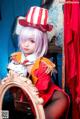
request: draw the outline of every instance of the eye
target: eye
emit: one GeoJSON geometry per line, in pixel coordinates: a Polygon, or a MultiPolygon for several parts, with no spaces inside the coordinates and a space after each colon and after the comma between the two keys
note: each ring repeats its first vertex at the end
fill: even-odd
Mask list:
{"type": "Polygon", "coordinates": [[[32,42],[30,43],[35,43],[35,41],[33,40],[29,40],[32,42]]]}

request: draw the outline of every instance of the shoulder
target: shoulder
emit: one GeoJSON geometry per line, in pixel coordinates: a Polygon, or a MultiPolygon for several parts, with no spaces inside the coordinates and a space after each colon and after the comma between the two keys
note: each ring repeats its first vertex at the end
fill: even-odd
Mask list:
{"type": "Polygon", "coordinates": [[[31,71],[33,75],[33,73],[34,71],[39,70],[40,73],[40,71],[43,72],[47,70],[49,72],[47,73],[52,73],[53,72],[55,68],[55,64],[53,63],[48,59],[44,57],[40,57],[42,58],[38,58],[35,62],[33,66],[31,71]]]}
{"type": "Polygon", "coordinates": [[[43,63],[47,66],[53,66],[51,67],[55,68],[55,64],[47,58],[43,57],[41,59],[41,63],[43,63]]]}
{"type": "Polygon", "coordinates": [[[44,71],[48,74],[53,72],[55,68],[55,64],[48,59],[49,58],[42,57],[40,61],[39,68],[40,69],[43,71],[44,71]]]}
{"type": "Polygon", "coordinates": [[[20,52],[15,52],[10,55],[12,57],[17,57],[21,56],[22,53],[20,52]]]}
{"type": "Polygon", "coordinates": [[[20,62],[21,60],[21,54],[23,53],[19,52],[15,52],[11,54],[10,59],[16,61],[16,62],[20,62]]]}

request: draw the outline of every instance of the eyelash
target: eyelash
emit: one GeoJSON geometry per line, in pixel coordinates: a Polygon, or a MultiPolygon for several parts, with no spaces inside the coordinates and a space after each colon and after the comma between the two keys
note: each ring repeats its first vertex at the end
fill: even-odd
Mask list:
{"type": "Polygon", "coordinates": [[[35,43],[35,41],[33,40],[29,40],[33,43],[35,43]]]}

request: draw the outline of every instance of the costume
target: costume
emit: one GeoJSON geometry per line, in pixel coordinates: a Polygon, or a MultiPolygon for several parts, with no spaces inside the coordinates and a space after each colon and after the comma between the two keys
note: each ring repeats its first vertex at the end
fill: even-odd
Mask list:
{"type": "MultiPolygon", "coordinates": [[[[14,71],[14,75],[16,76],[20,76],[21,78],[26,77],[30,78],[32,81],[33,85],[37,88],[39,92],[38,95],[43,98],[43,103],[46,119],[58,117],[64,116],[64,113],[63,115],[62,110],[67,111],[68,105],[67,95],[58,87],[53,83],[51,79],[51,74],[53,70],[54,72],[55,65],[51,61],[44,57],[42,56],[46,55],[48,48],[48,40],[47,31],[51,31],[53,27],[53,26],[47,23],[48,17],[48,10],[46,9],[34,6],[32,7],[31,7],[28,13],[23,19],[19,19],[19,24],[25,27],[26,28],[22,28],[21,32],[19,32],[19,41],[18,45],[21,52],[16,53],[12,54],[11,58],[11,62],[9,63],[8,68],[14,71]],[[56,111],[55,113],[55,107],[59,108],[58,107],[57,102],[57,99],[59,99],[59,105],[65,105],[64,108],[61,106],[60,107],[58,111],[60,113],[59,115],[56,111]],[[52,104],[55,100],[56,106],[52,104]],[[49,111],[47,113],[47,107],[49,111]],[[47,103],[49,105],[46,107],[47,103]],[[60,94],[60,98],[59,98],[59,94],[60,94]],[[54,113],[51,112],[54,111],[54,113]],[[36,20],[35,18],[36,15],[36,20]],[[64,104],[63,102],[64,99],[64,104]],[[56,95],[57,93],[58,95],[56,95]]],[[[19,93],[23,99],[25,98],[24,93],[19,93]]],[[[23,102],[24,100],[19,100],[23,102]]],[[[26,80],[28,79],[26,78],[25,78],[26,80]]],[[[20,99],[22,99],[21,97],[20,99]]]]}
{"type": "MultiPolygon", "coordinates": [[[[46,58],[43,57],[39,58],[36,60],[35,61],[30,74],[32,78],[31,78],[33,83],[37,88],[39,91],[39,96],[43,98],[44,102],[43,105],[45,105],[52,97],[55,90],[58,90],[63,91],[53,83],[51,79],[51,71],[48,75],[46,72],[47,68],[50,67],[51,69],[49,70],[53,70],[53,69],[55,66],[55,64],[54,64],[49,60],[46,58]]],[[[20,52],[19,52],[12,54],[12,58],[11,56],[12,61],[16,62],[18,66],[19,64],[20,66],[21,61],[21,57],[22,53],[20,52]]],[[[8,68],[13,70],[13,68],[9,66],[8,68]]]]}

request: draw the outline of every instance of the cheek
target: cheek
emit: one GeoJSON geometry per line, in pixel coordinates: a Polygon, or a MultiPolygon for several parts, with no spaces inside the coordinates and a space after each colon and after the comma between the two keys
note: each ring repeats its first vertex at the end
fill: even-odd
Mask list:
{"type": "Polygon", "coordinates": [[[36,46],[34,43],[33,47],[35,50],[35,46],[36,46]]]}
{"type": "Polygon", "coordinates": [[[21,45],[20,45],[22,49],[24,45],[22,43],[21,45]]]}
{"type": "Polygon", "coordinates": [[[22,44],[24,43],[20,44],[20,48],[23,49],[24,48],[24,44],[22,44]]]}

